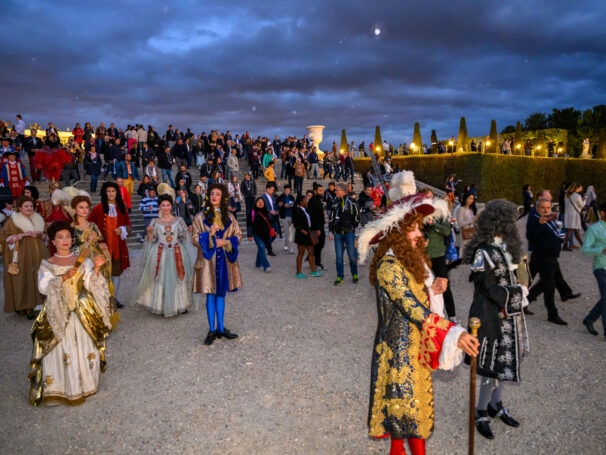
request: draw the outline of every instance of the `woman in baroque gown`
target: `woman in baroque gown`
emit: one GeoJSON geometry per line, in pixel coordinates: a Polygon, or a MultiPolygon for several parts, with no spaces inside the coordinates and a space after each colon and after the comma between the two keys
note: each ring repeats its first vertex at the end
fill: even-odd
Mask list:
{"type": "Polygon", "coordinates": [[[147,236],[142,258],[143,268],[134,299],[135,303],[148,308],[154,313],[169,317],[186,312],[191,303],[191,295],[193,264],[188,251],[188,229],[183,219],[171,214],[174,202],[172,196],[168,194],[162,194],[158,197],[160,213],[159,218],[153,219],[147,229],[147,236]]]}
{"type": "Polygon", "coordinates": [[[463,360],[463,351],[471,355],[477,355],[478,341],[463,329],[437,314],[430,305],[429,294],[441,294],[446,288],[445,279],[437,279],[428,290],[426,283],[431,274],[429,258],[426,254],[422,234],[419,229],[423,218],[434,211],[431,201],[420,195],[413,195],[397,202],[380,218],[367,224],[359,236],[360,259],[364,260],[372,247],[376,248],[370,266],[369,277],[376,290],[378,323],[372,356],[370,398],[368,420],[369,436],[373,438],[391,438],[390,455],[405,455],[404,438],[407,440],[413,455],[425,455],[425,441],[432,433],[434,426],[434,400],[431,372],[437,368],[451,369],[463,360]]]}
{"type": "Polygon", "coordinates": [[[105,257],[107,261],[101,269],[101,273],[108,282],[110,294],[110,303],[112,328],[115,328],[116,323],[120,321],[120,317],[115,302],[113,284],[111,280],[111,259],[108,248],[98,227],[95,223],[87,220],[91,205],[90,197],[86,194],[82,194],[72,198],[70,202],[71,207],[74,211],[73,217],[75,221],[72,224],[75,233],[72,249],[78,255],[83,246],[87,248],[89,252],[89,257],[92,261],[97,256],[101,255],[105,257]]]}
{"type": "Polygon", "coordinates": [[[38,273],[38,289],[46,296],[45,303],[31,330],[31,335],[34,343],[30,366],[30,404],[37,406],[43,402],[56,401],[78,404],[98,389],[99,373],[105,370],[105,339],[111,328],[108,282],[100,271],[107,260],[101,255],[95,257],[93,262],[89,257],[80,257],[70,251],[75,230],[68,222],[60,221],[52,224],[48,229],[48,236],[57,249],[57,253],[47,260],[43,260],[38,273]]]}

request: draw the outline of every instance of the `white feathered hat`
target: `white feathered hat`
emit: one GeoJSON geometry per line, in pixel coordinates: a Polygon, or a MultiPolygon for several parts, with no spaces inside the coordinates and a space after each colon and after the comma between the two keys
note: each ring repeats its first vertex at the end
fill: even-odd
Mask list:
{"type": "Polygon", "coordinates": [[[431,219],[435,220],[442,219],[446,219],[450,217],[450,207],[448,203],[445,199],[441,198],[433,198],[432,204],[434,207],[434,212],[427,216],[424,220],[431,219]]]}
{"type": "Polygon", "coordinates": [[[412,171],[402,171],[393,175],[390,184],[389,195],[389,199],[394,202],[408,196],[416,194],[416,184],[414,174],[412,171]]]}
{"type": "Polygon", "coordinates": [[[60,204],[55,200],[66,203],[65,208],[74,219],[75,211],[71,206],[71,202],[74,197],[79,196],[87,196],[91,200],[90,194],[85,191],[72,186],[63,188],[63,190],[56,190],[52,193],[51,200],[53,204],[58,205],[60,204]]]}
{"type": "Polygon", "coordinates": [[[377,219],[367,224],[360,233],[358,240],[359,263],[363,263],[366,259],[372,249],[387,235],[394,229],[399,226],[400,222],[412,215],[417,214],[421,214],[425,217],[434,212],[433,200],[429,198],[424,194],[413,194],[397,201],[382,215],[377,219]]]}

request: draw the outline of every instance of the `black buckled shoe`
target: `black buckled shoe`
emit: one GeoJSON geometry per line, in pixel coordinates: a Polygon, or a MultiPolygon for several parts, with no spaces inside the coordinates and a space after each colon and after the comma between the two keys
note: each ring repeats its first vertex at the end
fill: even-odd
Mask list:
{"type": "Polygon", "coordinates": [[[501,402],[497,403],[497,409],[494,409],[489,403],[488,408],[488,414],[493,418],[498,417],[507,425],[513,427],[518,427],[520,426],[519,422],[514,419],[509,413],[508,409],[502,406],[501,402]]]}
{"type": "Polygon", "coordinates": [[[490,420],[487,415],[487,411],[481,411],[477,410],[475,420],[475,425],[479,433],[483,436],[488,439],[494,439],[494,435],[491,430],[490,425],[490,420]]]}
{"type": "Polygon", "coordinates": [[[223,332],[216,331],[216,337],[219,338],[225,338],[230,340],[238,338],[238,335],[234,333],[232,333],[227,329],[225,328],[223,332]]]}
{"type": "Polygon", "coordinates": [[[208,346],[212,345],[212,344],[215,340],[217,337],[214,331],[209,331],[204,341],[204,344],[208,346]]]}

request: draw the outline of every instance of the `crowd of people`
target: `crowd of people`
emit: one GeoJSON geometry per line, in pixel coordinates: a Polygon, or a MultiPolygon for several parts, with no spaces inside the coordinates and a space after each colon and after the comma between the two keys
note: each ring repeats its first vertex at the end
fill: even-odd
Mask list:
{"type": "Polygon", "coordinates": [[[363,192],[354,192],[353,152],[330,151],[321,158],[307,138],[281,140],[213,132],[199,136],[170,127],[162,137],[138,124],[122,130],[86,125],[76,125],[68,145],[59,145],[51,123],[42,142],[33,127],[30,136],[20,138],[20,127],[10,131],[12,141],[3,141],[0,187],[0,248],[4,258],[5,312],[15,312],[35,320],[32,332],[34,344],[29,374],[31,405],[57,400],[75,403],[98,391],[99,374],[106,369],[106,340],[120,320],[120,277],[131,266],[127,239],[131,232],[131,196],[136,190],[145,225],[144,245],[133,302],[167,318],[187,313],[196,294],[205,296],[208,327],[204,345],[239,337],[225,325],[226,296],[242,287],[240,252],[243,235],[257,246],[255,266],[269,273],[277,241],[286,254],[296,255],[292,271],[295,279],[306,279],[304,261],[312,278],[321,278],[325,269],[323,254],[327,236],[334,246],[337,287],[345,283],[345,252],[352,282],[359,283],[359,264],[373,253],[368,275],[377,292],[379,322],[373,352],[368,429],[372,438],[390,437],[396,454],[406,438],[414,453],[420,453],[433,428],[432,369],[452,369],[464,359],[477,356],[477,372],[481,377],[475,423],[479,433],[492,440],[491,419],[497,418],[513,428],[520,425],[503,404],[504,383],[520,381],[520,365],[529,344],[525,318],[534,314],[530,307],[542,293],[549,323],[568,325],[559,315],[555,302],[556,289],[562,302],[581,296],[566,281],[558,260],[561,251],[571,251],[575,237],[584,253],[593,257],[593,270],[602,297],[581,322],[590,334],[599,334],[593,325],[601,316],[606,333],[606,204],[598,204],[593,186],[582,197],[583,187],[575,182],[562,184],[558,213],[554,213],[551,192],[542,189],[534,196],[530,183],[523,186],[524,212],[505,200],[493,200],[480,211],[473,184],[457,197],[455,176],[448,177],[443,198],[429,188],[417,189],[413,173],[391,168],[389,159],[379,161],[362,175],[363,192]],[[483,318],[478,339],[468,334],[457,317],[449,271],[464,264],[469,265],[475,293],[468,316],[483,318]],[[101,177],[100,203],[94,206],[89,193],[73,187],[84,171],[90,178],[90,193],[94,193],[101,177]],[[414,400],[428,418],[422,420],[411,410],[397,411],[402,400],[414,400]],[[515,220],[525,216],[528,259],[515,220]],[[35,183],[47,179],[50,198],[42,201],[35,183]],[[242,232],[236,215],[245,211],[247,232],[242,232]],[[63,189],[56,179],[56,162],[62,163],[63,189]],[[239,181],[240,167],[247,162],[251,170],[239,181]],[[392,373],[396,365],[406,365],[406,375],[392,373]],[[304,192],[303,179],[312,179],[312,187],[304,192]],[[277,179],[286,180],[278,190],[277,179]]]}

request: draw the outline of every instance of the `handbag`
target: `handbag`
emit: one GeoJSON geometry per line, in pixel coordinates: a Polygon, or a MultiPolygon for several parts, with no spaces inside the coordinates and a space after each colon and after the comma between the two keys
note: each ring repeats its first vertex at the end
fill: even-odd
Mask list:
{"type": "Polygon", "coordinates": [[[450,237],[450,241],[447,247],[446,254],[446,259],[451,262],[455,262],[459,259],[459,255],[456,248],[455,243],[454,233],[451,231],[450,237]]]}
{"type": "Polygon", "coordinates": [[[474,225],[470,226],[463,227],[461,231],[463,240],[470,240],[474,235],[476,231],[476,229],[474,225]]]}
{"type": "Polygon", "coordinates": [[[14,248],[12,262],[8,265],[7,270],[9,274],[13,275],[17,275],[21,272],[20,271],[18,264],[18,248],[19,242],[17,241],[14,248]]]}

